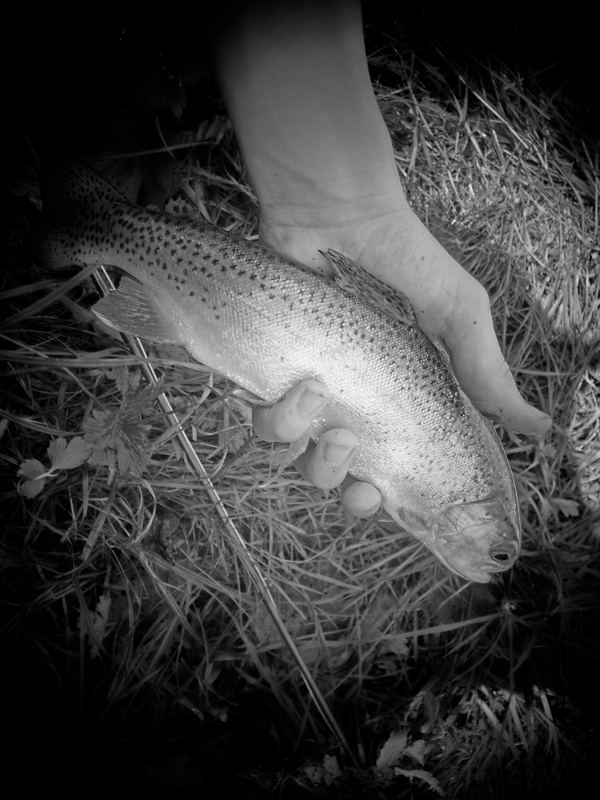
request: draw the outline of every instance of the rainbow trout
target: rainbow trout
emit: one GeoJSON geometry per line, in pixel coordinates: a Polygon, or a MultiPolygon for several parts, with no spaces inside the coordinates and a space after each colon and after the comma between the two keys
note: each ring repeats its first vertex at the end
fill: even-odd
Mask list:
{"type": "Polygon", "coordinates": [[[513,477],[498,436],[458,386],[446,356],[421,332],[408,300],[340,253],[328,251],[335,278],[330,280],[287,262],[262,245],[238,239],[194,218],[178,218],[130,203],[119,191],[89,169],[79,166],[54,175],[44,196],[45,230],[41,242],[43,259],[51,266],[110,264],[125,272],[117,290],[99,301],[93,309],[97,316],[117,329],[152,341],[181,343],[194,358],[232,380],[264,401],[275,402],[302,379],[316,378],[328,386],[332,397],[311,428],[315,441],[326,429],[347,427],[357,435],[361,444],[350,464],[350,474],[379,488],[384,508],[395,521],[425,544],[447,567],[470,581],[487,582],[492,574],[511,568],[520,550],[519,512],[513,477]]]}

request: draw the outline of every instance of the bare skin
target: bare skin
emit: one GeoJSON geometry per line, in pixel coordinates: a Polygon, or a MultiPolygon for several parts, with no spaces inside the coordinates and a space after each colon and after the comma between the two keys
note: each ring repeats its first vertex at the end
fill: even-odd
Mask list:
{"type": "MultiPolygon", "coordinates": [[[[550,428],[550,418],[527,403],[519,392],[501,352],[492,323],[488,296],[483,286],[461,267],[429,232],[408,205],[397,171],[390,136],[378,109],[368,73],[358,0],[264,0],[251,3],[233,3],[216,32],[214,58],[217,73],[248,171],[260,203],[261,239],[287,259],[325,273],[328,265],[318,251],[332,248],[343,252],[410,298],[423,332],[447,346],[458,380],[477,407],[509,429],[540,436],[550,428]]],[[[278,404],[254,409],[253,422],[258,435],[269,441],[293,441],[301,436],[327,399],[328,389],[314,380],[297,385],[278,404]]],[[[300,473],[317,486],[328,489],[343,483],[353,450],[360,444],[350,431],[328,431],[295,462],[300,473]]],[[[365,517],[377,511],[381,498],[374,486],[355,482],[344,489],[341,500],[348,512],[365,517]]]]}

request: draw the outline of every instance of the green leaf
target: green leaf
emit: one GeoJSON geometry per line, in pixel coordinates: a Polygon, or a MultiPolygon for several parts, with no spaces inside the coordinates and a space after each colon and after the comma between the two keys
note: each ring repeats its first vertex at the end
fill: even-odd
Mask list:
{"type": "Polygon", "coordinates": [[[109,593],[103,593],[99,597],[91,624],[92,630],[92,634],[90,637],[90,654],[91,658],[96,658],[99,654],[106,632],[112,600],[109,593]]]}
{"type": "Polygon", "coordinates": [[[559,512],[568,517],[575,517],[579,516],[580,510],[579,504],[576,501],[564,498],[551,497],[551,501],[554,506],[558,508],[559,512]]]}
{"type": "Polygon", "coordinates": [[[398,768],[394,768],[394,775],[400,775],[407,777],[411,780],[415,778],[421,781],[431,788],[435,792],[440,795],[443,795],[444,793],[437,779],[430,773],[424,770],[414,769],[409,770],[398,768]]]}
{"type": "Polygon", "coordinates": [[[423,766],[425,761],[425,757],[431,748],[426,743],[424,739],[419,739],[408,745],[405,750],[405,755],[410,758],[421,766],[423,766]]]}
{"type": "Polygon", "coordinates": [[[52,441],[51,441],[47,449],[47,453],[51,463],[52,467],[55,467],[57,461],[65,450],[67,446],[66,438],[60,437],[52,441]]]}
{"type": "Polygon", "coordinates": [[[114,381],[123,398],[132,393],[136,393],[139,387],[141,376],[141,371],[136,368],[125,367],[116,367],[107,371],[107,376],[114,381]]]}
{"type": "MultiPolygon", "coordinates": [[[[56,448],[57,452],[50,453],[51,449],[55,442],[53,442],[48,449],[48,453],[51,459],[53,469],[61,470],[67,470],[76,468],[82,465],[88,457],[90,449],[89,445],[86,443],[82,437],[78,436],[72,439],[66,447],[61,448],[56,448]]],[[[65,441],[61,436],[56,442],[65,441]]]]}
{"type": "Polygon", "coordinates": [[[336,757],[331,755],[325,754],[323,761],[323,777],[326,785],[330,785],[341,777],[341,770],[336,757]]]}
{"type": "Polygon", "coordinates": [[[24,481],[18,485],[18,492],[24,497],[31,499],[39,495],[45,487],[45,478],[37,478],[35,479],[29,479],[24,481]]]}
{"type": "Polygon", "coordinates": [[[48,469],[37,459],[28,459],[23,461],[18,470],[18,476],[23,478],[35,480],[46,474],[48,469]]]}
{"type": "Polygon", "coordinates": [[[406,748],[407,742],[407,735],[402,732],[392,733],[380,750],[376,763],[377,769],[384,770],[396,763],[403,754],[406,748]]]}
{"type": "Polygon", "coordinates": [[[38,459],[28,459],[23,461],[18,470],[18,477],[26,479],[18,484],[17,490],[22,496],[30,499],[39,495],[44,488],[47,471],[46,467],[38,459]]]}

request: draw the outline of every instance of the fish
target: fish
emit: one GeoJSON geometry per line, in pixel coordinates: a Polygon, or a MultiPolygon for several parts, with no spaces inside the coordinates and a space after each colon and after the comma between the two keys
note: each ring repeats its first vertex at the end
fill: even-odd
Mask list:
{"type": "Polygon", "coordinates": [[[331,391],[328,403],[313,422],[309,434],[316,442],[327,429],[348,428],[361,442],[349,465],[349,474],[378,488],[384,509],[394,522],[428,548],[448,569],[467,580],[482,583],[513,566],[521,549],[521,528],[515,480],[501,442],[491,422],[483,417],[460,387],[446,352],[420,329],[409,299],[333,248],[325,253],[332,271],[331,277],[289,262],[259,242],[238,238],[194,216],[176,217],[154,208],[138,206],[87,165],[75,164],[53,171],[42,188],[43,220],[37,250],[48,267],[104,265],[117,268],[122,277],[118,287],[91,308],[98,318],[118,330],[153,342],[182,344],[193,358],[226,377],[265,404],[277,402],[299,381],[317,378],[331,391]]]}

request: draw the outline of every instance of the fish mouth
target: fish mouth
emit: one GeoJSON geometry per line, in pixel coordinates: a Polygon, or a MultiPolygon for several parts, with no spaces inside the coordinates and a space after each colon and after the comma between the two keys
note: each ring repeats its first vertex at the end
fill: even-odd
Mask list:
{"type": "Polygon", "coordinates": [[[457,569],[449,566],[450,569],[461,577],[469,581],[482,584],[489,583],[491,579],[491,573],[483,571],[468,570],[464,569],[460,571],[457,569]]]}
{"type": "Polygon", "coordinates": [[[476,513],[482,503],[471,503],[444,510],[436,519],[426,521],[405,513],[401,514],[395,509],[385,508],[392,518],[430,550],[447,569],[465,580],[478,583],[489,583],[493,575],[509,570],[514,564],[520,551],[520,542],[518,538],[508,539],[497,532],[498,522],[492,518],[479,518],[465,520],[470,524],[464,524],[464,509],[471,506],[476,513]],[[459,514],[462,525],[458,526],[452,517],[459,514]]]}
{"type": "Polygon", "coordinates": [[[478,547],[477,542],[466,540],[461,546],[443,539],[437,541],[435,536],[426,536],[422,540],[437,557],[448,569],[466,580],[479,583],[488,583],[494,574],[502,573],[512,568],[517,558],[520,548],[516,542],[502,541],[495,543],[480,542],[478,547]],[[445,540],[445,546],[441,545],[445,540]]]}
{"type": "Polygon", "coordinates": [[[491,573],[499,571],[488,565],[473,565],[464,563],[460,564],[453,563],[438,550],[430,546],[432,551],[443,565],[452,572],[465,580],[478,583],[489,583],[491,579],[491,573]]]}
{"type": "Polygon", "coordinates": [[[447,568],[464,579],[479,583],[488,583],[493,575],[507,571],[514,565],[518,554],[518,548],[510,543],[504,543],[495,547],[490,547],[490,559],[472,562],[467,553],[458,552],[450,554],[444,554],[433,542],[428,544],[432,551],[447,568]],[[500,561],[496,560],[500,557],[500,561]]]}

